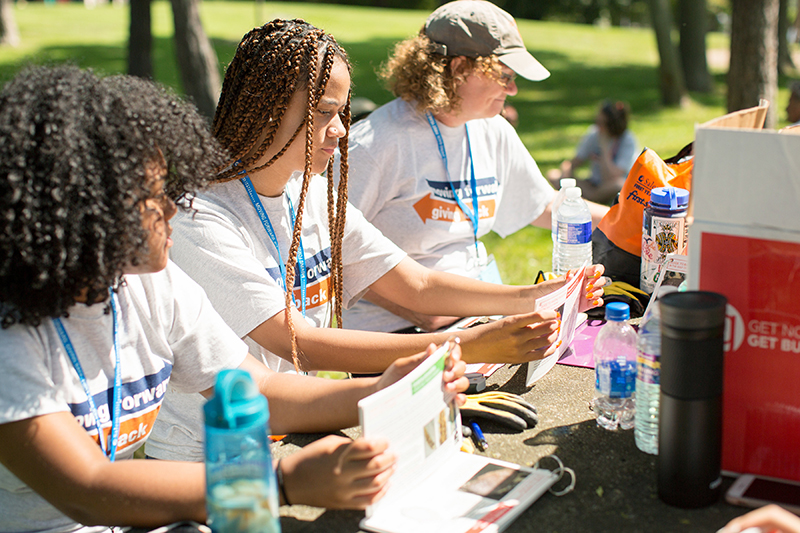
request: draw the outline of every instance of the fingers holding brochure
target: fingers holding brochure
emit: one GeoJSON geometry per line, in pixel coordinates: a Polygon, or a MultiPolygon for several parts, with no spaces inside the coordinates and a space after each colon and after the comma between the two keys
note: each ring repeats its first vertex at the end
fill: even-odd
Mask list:
{"type": "Polygon", "coordinates": [[[388,444],[385,440],[360,438],[354,441],[344,437],[329,435],[306,446],[300,451],[281,459],[285,492],[290,502],[334,509],[363,509],[381,498],[387,489],[387,482],[395,470],[396,456],[388,450],[388,444]]]}
{"type": "MultiPolygon", "coordinates": [[[[459,337],[453,337],[444,343],[448,345],[443,375],[443,384],[446,391],[455,395],[455,401],[461,406],[465,400],[464,393],[469,385],[469,381],[464,375],[466,371],[466,365],[462,359],[462,352],[459,337]]],[[[414,355],[397,359],[381,376],[376,383],[375,391],[381,390],[400,380],[436,351],[437,347],[431,343],[425,351],[414,355]]]]}
{"type": "Polygon", "coordinates": [[[553,353],[557,348],[554,344],[558,338],[561,324],[559,313],[554,310],[545,310],[504,317],[494,321],[459,332],[463,339],[462,343],[464,358],[468,363],[505,363],[514,364],[541,359],[553,353]]]}

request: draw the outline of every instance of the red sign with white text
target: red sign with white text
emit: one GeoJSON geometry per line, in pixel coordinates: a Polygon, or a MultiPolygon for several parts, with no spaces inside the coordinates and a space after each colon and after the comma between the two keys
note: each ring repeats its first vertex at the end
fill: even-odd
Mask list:
{"type": "Polygon", "coordinates": [[[726,323],[723,406],[723,432],[722,469],[800,481],[800,243],[705,232],[701,234],[699,289],[725,294],[729,302],[726,323]]]}

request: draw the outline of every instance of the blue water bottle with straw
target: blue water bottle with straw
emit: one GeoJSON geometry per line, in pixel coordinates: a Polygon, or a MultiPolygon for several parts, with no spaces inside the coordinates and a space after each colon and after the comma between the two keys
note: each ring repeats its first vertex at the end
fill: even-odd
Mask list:
{"type": "Polygon", "coordinates": [[[204,406],[205,428],[206,435],[205,444],[208,524],[215,533],[280,533],[278,489],[269,446],[269,417],[267,400],[259,391],[248,372],[237,369],[221,371],[217,378],[214,395],[204,406]]]}

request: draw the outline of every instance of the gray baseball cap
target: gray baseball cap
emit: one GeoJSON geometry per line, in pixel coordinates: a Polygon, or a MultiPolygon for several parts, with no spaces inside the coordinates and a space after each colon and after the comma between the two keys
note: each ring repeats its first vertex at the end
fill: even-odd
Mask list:
{"type": "Polygon", "coordinates": [[[500,61],[522,77],[534,81],[545,80],[551,74],[526,49],[514,19],[510,14],[488,1],[482,0],[455,0],[440,7],[429,16],[424,27],[424,34],[437,45],[437,53],[450,56],[482,57],[496,55],[500,61]]]}

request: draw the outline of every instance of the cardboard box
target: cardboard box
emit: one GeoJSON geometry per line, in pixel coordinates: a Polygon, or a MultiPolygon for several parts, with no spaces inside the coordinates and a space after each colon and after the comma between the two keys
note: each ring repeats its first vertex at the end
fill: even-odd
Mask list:
{"type": "Polygon", "coordinates": [[[694,219],[689,232],[689,286],[693,289],[714,291],[725,295],[729,302],[726,332],[723,408],[723,434],[722,467],[725,471],[754,474],[800,481],[800,136],[762,130],[724,129],[703,125],[696,128],[692,197],[694,219]]]}

